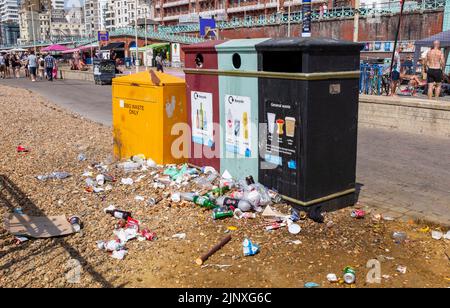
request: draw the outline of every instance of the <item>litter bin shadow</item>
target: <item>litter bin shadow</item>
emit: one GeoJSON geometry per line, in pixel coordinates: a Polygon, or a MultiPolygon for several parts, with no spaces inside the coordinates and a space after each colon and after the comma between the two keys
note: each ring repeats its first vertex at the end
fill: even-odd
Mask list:
{"type": "MultiPolygon", "coordinates": [[[[112,288],[114,286],[108,281],[89,264],[85,258],[81,256],[80,252],[69,244],[64,238],[60,237],[58,240],[48,245],[45,244],[41,246],[34,248],[25,257],[16,258],[9,262],[0,266],[0,270],[4,270],[19,262],[29,262],[30,258],[34,258],[41,253],[56,247],[59,245],[65,249],[72,259],[77,260],[85,272],[92,276],[95,281],[101,284],[102,287],[112,288]]],[[[13,212],[15,208],[22,207],[28,213],[34,216],[46,216],[7,176],[0,174],[0,206],[7,208],[9,212],[13,212]]],[[[4,251],[0,251],[0,260],[4,258],[7,255],[23,249],[25,246],[14,246],[4,251]]],[[[0,233],[0,239],[2,239],[9,235],[6,231],[4,234],[0,233]]]]}

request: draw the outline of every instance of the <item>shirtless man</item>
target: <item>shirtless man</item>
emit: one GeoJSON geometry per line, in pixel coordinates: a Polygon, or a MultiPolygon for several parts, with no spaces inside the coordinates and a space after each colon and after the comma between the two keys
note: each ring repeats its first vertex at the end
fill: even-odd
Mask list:
{"type": "Polygon", "coordinates": [[[432,100],[433,94],[433,89],[436,84],[435,98],[438,99],[440,95],[441,89],[441,84],[443,76],[443,71],[445,64],[444,56],[440,48],[440,42],[436,40],[433,43],[433,48],[427,53],[426,60],[427,73],[428,93],[428,98],[432,100]]]}

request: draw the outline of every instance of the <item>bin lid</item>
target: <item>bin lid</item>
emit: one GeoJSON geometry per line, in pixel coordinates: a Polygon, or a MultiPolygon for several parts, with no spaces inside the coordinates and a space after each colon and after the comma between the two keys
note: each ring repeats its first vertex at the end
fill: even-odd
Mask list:
{"type": "Polygon", "coordinates": [[[215,46],[223,43],[227,41],[223,40],[211,40],[205,42],[183,46],[182,49],[185,53],[198,52],[215,52],[216,50],[215,46]]]}
{"type": "Polygon", "coordinates": [[[269,38],[259,38],[255,39],[236,39],[230,40],[216,46],[216,50],[220,52],[224,52],[245,51],[255,51],[255,45],[259,44],[265,41],[269,40],[269,38]]]}
{"type": "Polygon", "coordinates": [[[160,84],[158,85],[153,81],[151,75],[149,71],[146,71],[138,73],[119,77],[113,79],[113,84],[121,84],[126,85],[133,84],[149,86],[154,86],[175,85],[184,84],[185,80],[181,78],[165,73],[157,72],[158,71],[153,71],[158,79],[160,80],[160,84]]]}
{"type": "Polygon", "coordinates": [[[362,50],[364,44],[347,41],[328,38],[281,38],[279,39],[271,39],[260,43],[255,46],[256,50],[261,51],[297,51],[320,50],[324,51],[326,50],[335,51],[337,50],[358,51],[362,50]]]}

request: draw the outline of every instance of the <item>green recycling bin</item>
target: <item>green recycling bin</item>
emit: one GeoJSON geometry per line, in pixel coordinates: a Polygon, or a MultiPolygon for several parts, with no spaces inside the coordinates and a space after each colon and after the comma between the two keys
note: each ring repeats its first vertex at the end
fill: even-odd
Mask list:
{"type": "Polygon", "coordinates": [[[220,122],[222,126],[222,131],[220,139],[221,145],[221,155],[220,166],[221,172],[228,170],[234,178],[241,179],[251,175],[257,181],[258,175],[258,78],[256,73],[258,69],[258,58],[255,45],[264,42],[267,38],[260,39],[240,39],[232,40],[216,46],[218,57],[219,91],[220,105],[220,122]]]}

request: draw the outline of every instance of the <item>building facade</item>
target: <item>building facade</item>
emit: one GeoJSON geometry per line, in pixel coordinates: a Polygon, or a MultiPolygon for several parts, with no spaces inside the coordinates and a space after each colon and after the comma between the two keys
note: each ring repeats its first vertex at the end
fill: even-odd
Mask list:
{"type": "Polygon", "coordinates": [[[0,45],[9,45],[16,44],[19,36],[19,7],[18,0],[0,0],[0,45]]]}
{"type": "MultiPolygon", "coordinates": [[[[302,0],[208,0],[155,0],[152,4],[152,9],[154,13],[154,20],[162,24],[192,23],[198,21],[198,16],[203,17],[213,17],[217,20],[231,20],[235,18],[242,18],[260,16],[266,16],[277,13],[287,12],[290,7],[291,12],[301,11],[302,0]]],[[[347,1],[343,0],[339,3],[332,0],[312,0],[313,5],[320,5],[323,3],[327,3],[329,7],[338,5],[342,6],[347,5],[351,5],[351,1],[347,1]]]]}

